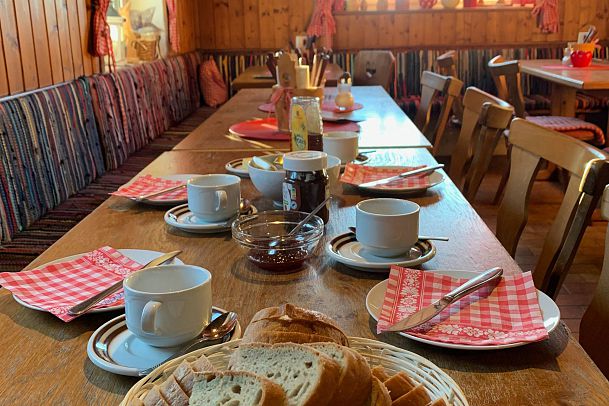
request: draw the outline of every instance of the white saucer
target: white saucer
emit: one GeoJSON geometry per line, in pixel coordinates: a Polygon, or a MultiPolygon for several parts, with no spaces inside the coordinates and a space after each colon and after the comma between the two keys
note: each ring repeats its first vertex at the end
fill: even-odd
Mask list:
{"type": "Polygon", "coordinates": [[[430,179],[430,185],[426,187],[417,187],[395,188],[387,189],[389,188],[375,187],[366,187],[356,186],[361,190],[377,194],[390,195],[412,195],[424,193],[428,189],[433,187],[443,182],[445,178],[443,174],[437,171],[435,171],[429,175],[430,179]]]}
{"type": "MultiPolygon", "coordinates": [[[[185,202],[188,200],[185,198],[183,199],[161,200],[155,200],[145,199],[139,202],[140,203],[155,206],[172,206],[180,204],[185,202]]],[[[187,182],[190,178],[201,176],[203,176],[199,174],[179,174],[175,175],[171,175],[161,176],[158,177],[167,180],[187,182]]],[[[129,182],[121,187],[124,187],[134,182],[136,177],[129,182]]]]}
{"type": "Polygon", "coordinates": [[[419,240],[410,251],[411,252],[395,257],[388,258],[376,256],[368,252],[356,239],[355,234],[348,232],[335,237],[327,244],[326,248],[329,255],[337,261],[345,265],[359,270],[378,273],[381,272],[388,272],[392,265],[407,267],[417,266],[430,260],[436,255],[436,247],[429,240],[419,240]]]}
{"type": "Polygon", "coordinates": [[[246,160],[251,160],[251,158],[240,158],[227,162],[224,168],[229,172],[243,178],[249,178],[249,173],[247,163],[243,162],[246,160]]]}
{"type": "MultiPolygon", "coordinates": [[[[164,216],[165,222],[169,225],[190,233],[216,233],[230,230],[233,220],[224,220],[217,222],[207,222],[195,216],[188,208],[188,204],[182,204],[184,205],[177,206],[167,211],[164,216]]],[[[258,211],[255,206],[251,205],[250,212],[247,214],[256,214],[258,211]]]]}
{"type": "MultiPolygon", "coordinates": [[[[135,249],[118,249],[119,252],[129,258],[141,264],[145,264],[164,254],[164,253],[156,251],[135,249]]],[[[102,308],[89,310],[87,313],[102,313],[124,309],[124,304],[113,306],[102,308]]],[[[43,267],[47,265],[74,260],[86,254],[82,253],[55,260],[36,267],[39,268],[43,267]]],[[[18,303],[27,308],[43,312],[47,312],[47,310],[38,307],[27,303],[23,301],[15,295],[13,295],[14,300],[18,303]]],[[[183,262],[176,257],[167,264],[183,264],[183,262]]]]}
{"type": "MultiPolygon", "coordinates": [[[[560,321],[560,310],[554,301],[544,293],[538,290],[538,297],[545,328],[550,333],[557,327],[560,321]]],[[[497,345],[485,345],[481,346],[457,344],[440,342],[433,341],[429,339],[413,336],[404,332],[399,332],[398,334],[413,340],[435,346],[454,349],[477,350],[493,350],[509,348],[525,345],[530,343],[517,343],[497,345]]],[[[386,279],[373,287],[366,296],[366,307],[369,313],[374,319],[378,321],[384,299],[387,283],[386,279]]],[[[425,271],[428,272],[436,272],[440,274],[447,275],[457,278],[470,279],[480,274],[479,273],[468,271],[425,271]]]]}
{"type": "MultiPolygon", "coordinates": [[[[124,314],[110,320],[97,329],[90,338],[87,345],[87,353],[90,360],[98,367],[114,374],[130,376],[139,376],[139,370],[146,369],[160,363],[179,350],[182,346],[162,348],[151,346],[142,342],[130,332],[127,328],[124,314]]],[[[231,337],[231,342],[241,337],[241,327],[238,323],[231,337]]],[[[214,319],[226,311],[225,310],[214,307],[212,317],[214,319]]]]}

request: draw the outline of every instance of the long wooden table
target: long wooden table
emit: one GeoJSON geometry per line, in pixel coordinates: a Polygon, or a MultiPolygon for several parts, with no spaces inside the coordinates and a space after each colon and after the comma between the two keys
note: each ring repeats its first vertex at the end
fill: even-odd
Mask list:
{"type": "MultiPolygon", "coordinates": [[[[353,94],[356,101],[363,104],[364,108],[356,113],[366,119],[360,123],[361,130],[359,144],[361,148],[379,149],[384,148],[432,148],[430,143],[381,86],[370,87],[353,87],[353,94]]],[[[270,89],[244,89],[232,98],[213,115],[174,148],[180,150],[207,149],[234,149],[251,148],[289,150],[289,141],[264,140],[256,141],[242,139],[235,135],[229,134],[229,128],[232,124],[256,118],[265,118],[268,114],[257,109],[259,105],[265,103],[270,96],[270,89]]],[[[334,91],[329,89],[329,93],[334,91]]]]}
{"type": "MultiPolygon", "coordinates": [[[[213,273],[213,304],[238,312],[244,327],[259,308],[289,302],[323,311],[335,318],[348,334],[378,339],[415,352],[430,359],[454,378],[464,391],[471,405],[497,405],[596,404],[602,404],[609,398],[609,384],[563,324],[546,341],[504,351],[453,351],[421,344],[393,334],[376,336],[374,322],[367,313],[364,302],[367,292],[387,275],[355,271],[334,262],[325,252],[325,245],[330,238],[355,224],[354,205],[367,197],[350,188],[338,185],[333,191],[331,222],[326,226],[326,234],[314,257],[302,271],[286,274],[275,274],[260,270],[246,260],[228,233],[213,235],[190,235],[168,227],[163,220],[164,210],[140,205],[118,197],[110,198],[32,263],[29,268],[62,257],[94,249],[107,244],[117,248],[136,248],[166,251],[181,249],[183,261],[205,267],[213,273]]],[[[0,404],[117,404],[136,380],[111,374],[96,367],[86,357],[86,343],[93,331],[116,314],[86,315],[67,324],[48,314],[30,310],[18,305],[5,290],[0,295],[0,362],[5,372],[0,377],[0,404]]],[[[412,199],[421,205],[421,233],[450,236],[450,242],[437,242],[438,253],[435,258],[424,265],[424,269],[480,270],[500,265],[508,274],[521,271],[452,182],[448,179],[423,195],[412,199]]],[[[173,151],[165,153],[143,170],[142,174],[162,175],[184,173],[223,173],[226,161],[264,151],[247,151],[173,151]]],[[[404,149],[378,152],[372,155],[372,164],[434,164],[435,160],[426,149],[404,149]]],[[[242,193],[260,209],[271,208],[271,202],[260,197],[249,180],[242,180],[242,193]]]]}
{"type": "Polygon", "coordinates": [[[552,87],[551,94],[551,115],[574,117],[576,113],[576,95],[577,91],[600,95],[609,95],[609,65],[606,61],[594,60],[592,67],[584,68],[562,67],[560,60],[545,60],[520,60],[520,66],[523,73],[549,81],[552,87]]]}

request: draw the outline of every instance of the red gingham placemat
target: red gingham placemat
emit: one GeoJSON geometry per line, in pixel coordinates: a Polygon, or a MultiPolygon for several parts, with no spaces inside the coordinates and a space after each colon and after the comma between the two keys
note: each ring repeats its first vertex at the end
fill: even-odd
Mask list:
{"type": "MultiPolygon", "coordinates": [[[[411,335],[435,341],[467,345],[499,345],[523,342],[534,342],[548,338],[538,301],[537,292],[532,279],[531,272],[518,275],[504,276],[496,286],[483,288],[462,299],[446,309],[427,323],[407,331],[411,335]]],[[[408,316],[438,300],[455,288],[463,284],[466,280],[424,271],[393,266],[390,273],[386,292],[377,328],[379,333],[408,316]]]]}
{"type": "MultiPolygon", "coordinates": [[[[356,186],[365,183],[383,179],[401,174],[402,173],[425,167],[425,165],[412,167],[375,167],[348,163],[341,178],[341,182],[351,184],[356,186]]],[[[387,184],[378,186],[379,189],[414,189],[425,188],[430,186],[429,174],[421,174],[402,179],[396,180],[387,184]]]]}
{"type": "MultiPolygon", "coordinates": [[[[229,131],[234,134],[242,138],[249,139],[284,141],[290,140],[291,135],[287,132],[282,132],[278,130],[276,117],[269,117],[269,118],[246,121],[234,125],[230,127],[229,131]]],[[[324,132],[343,131],[352,131],[357,132],[361,129],[357,123],[349,122],[345,123],[329,122],[324,122],[323,126],[324,132]]]]}
{"type": "MultiPolygon", "coordinates": [[[[26,271],[0,273],[0,284],[20,299],[29,304],[46,310],[67,322],[76,318],[67,314],[68,309],[102,291],[131,273],[140,269],[143,265],[138,263],[123,255],[115,249],[106,246],[86,254],[76,259],[57,263],[26,271]]],[[[124,303],[124,295],[122,289],[93,307],[93,309],[120,305],[124,303]]]]}
{"type": "MultiPolygon", "coordinates": [[[[154,177],[150,175],[146,175],[136,179],[135,181],[128,185],[120,188],[115,192],[110,193],[111,195],[120,196],[131,198],[136,198],[140,196],[152,193],[186,183],[185,181],[170,180],[154,177]]],[[[162,201],[175,200],[187,200],[187,193],[186,188],[182,188],[167,193],[165,194],[152,197],[148,200],[162,201]]]]}
{"type": "MultiPolygon", "coordinates": [[[[363,105],[359,103],[355,103],[351,108],[343,111],[339,110],[334,101],[330,102],[324,102],[322,105],[322,110],[337,113],[348,113],[356,110],[363,109],[363,105]]],[[[265,103],[258,106],[258,110],[269,113],[275,113],[275,104],[268,102],[270,103],[265,103]]]]}

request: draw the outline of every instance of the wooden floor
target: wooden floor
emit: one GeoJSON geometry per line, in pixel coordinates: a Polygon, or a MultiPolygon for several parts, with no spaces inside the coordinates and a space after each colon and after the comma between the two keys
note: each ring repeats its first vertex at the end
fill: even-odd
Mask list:
{"type": "MultiPolygon", "coordinates": [[[[607,223],[600,218],[598,209],[594,214],[592,223],[587,229],[571,269],[557,299],[562,318],[572,331],[578,338],[580,320],[590,302],[602,268],[607,223]]],[[[556,181],[535,183],[532,193],[529,219],[518,248],[516,256],[516,260],[523,270],[532,270],[540,253],[544,239],[558,209],[563,196],[560,184],[556,181]]],[[[496,158],[490,173],[485,178],[475,202],[474,206],[480,215],[491,229],[495,230],[498,207],[492,204],[501,173],[505,164],[505,158],[496,158]]]]}

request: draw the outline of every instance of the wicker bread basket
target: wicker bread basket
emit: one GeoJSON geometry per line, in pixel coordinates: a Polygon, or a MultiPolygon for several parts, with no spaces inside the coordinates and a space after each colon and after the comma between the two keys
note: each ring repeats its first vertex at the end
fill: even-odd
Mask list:
{"type": "MultiPolygon", "coordinates": [[[[416,354],[379,341],[356,337],[349,337],[351,348],[357,351],[368,360],[371,367],[382,365],[391,373],[402,371],[406,372],[413,380],[424,385],[434,400],[442,396],[448,400],[450,405],[457,406],[468,406],[468,402],[458,385],[444,372],[430,361],[416,354]]],[[[136,399],[143,399],[153,385],[162,383],[177,367],[185,359],[191,361],[202,355],[206,356],[215,367],[221,370],[226,369],[231,355],[238,347],[241,339],[209,347],[198,350],[162,365],[146,377],[137,382],[126,395],[120,406],[128,406],[136,399]]]]}

